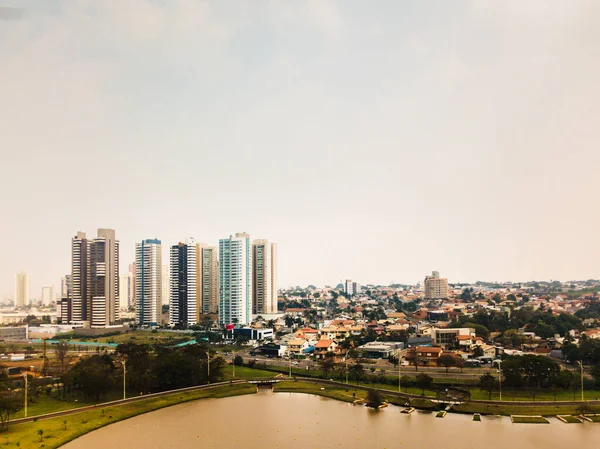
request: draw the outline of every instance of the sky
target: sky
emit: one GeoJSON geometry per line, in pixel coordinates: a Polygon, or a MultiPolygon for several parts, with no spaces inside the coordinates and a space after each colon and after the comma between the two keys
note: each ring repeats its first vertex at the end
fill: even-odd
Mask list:
{"type": "Polygon", "coordinates": [[[0,0],[0,297],[13,295],[15,274],[23,270],[31,275],[31,295],[37,297],[42,285],[60,285],[60,277],[70,271],[70,239],[79,230],[95,237],[97,228],[114,228],[121,243],[121,272],[133,258],[135,241],[157,237],[165,247],[188,237],[211,244],[237,231],[279,242],[279,285],[334,285],[344,278],[366,283],[417,283],[434,269],[453,282],[484,280],[565,280],[599,278],[600,95],[600,2],[593,0],[332,1],[70,0],[0,0]]]}

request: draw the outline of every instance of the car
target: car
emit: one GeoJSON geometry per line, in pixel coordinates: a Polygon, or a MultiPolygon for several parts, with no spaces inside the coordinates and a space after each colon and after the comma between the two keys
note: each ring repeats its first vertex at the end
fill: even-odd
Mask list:
{"type": "Polygon", "coordinates": [[[294,365],[299,365],[299,362],[295,361],[291,363],[294,365]]]}

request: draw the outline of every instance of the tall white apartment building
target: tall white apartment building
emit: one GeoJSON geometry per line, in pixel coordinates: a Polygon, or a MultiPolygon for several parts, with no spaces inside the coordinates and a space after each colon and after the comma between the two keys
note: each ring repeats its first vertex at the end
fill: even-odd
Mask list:
{"type": "Polygon", "coordinates": [[[203,244],[197,244],[198,266],[198,272],[199,288],[198,292],[199,304],[199,313],[206,314],[213,313],[217,313],[219,302],[219,269],[218,248],[214,246],[210,246],[203,244]]]}
{"type": "Polygon", "coordinates": [[[41,304],[44,306],[49,306],[54,302],[56,298],[55,289],[54,285],[50,286],[46,286],[42,287],[41,296],[41,304]]]}
{"type": "Polygon", "coordinates": [[[135,255],[136,278],[135,289],[135,300],[136,322],[141,325],[149,325],[154,326],[160,324],[161,320],[162,302],[162,248],[161,241],[156,239],[148,239],[136,244],[135,255]]]}
{"type": "Polygon", "coordinates": [[[30,283],[28,274],[24,272],[19,272],[21,273],[16,274],[15,281],[15,288],[14,303],[15,307],[21,307],[25,306],[29,304],[29,296],[30,294],[29,289],[30,283]]]}
{"type": "Polygon", "coordinates": [[[361,293],[361,287],[360,283],[347,279],[344,284],[344,290],[346,294],[351,296],[358,295],[361,293]]]}
{"type": "Polygon", "coordinates": [[[273,314],[277,313],[277,303],[278,297],[277,280],[277,243],[261,240],[254,240],[252,248],[252,264],[253,272],[252,287],[253,291],[252,308],[253,314],[273,314]]]}
{"type": "Polygon", "coordinates": [[[447,278],[440,278],[439,272],[433,271],[431,276],[426,276],[424,283],[424,295],[425,299],[444,299],[448,297],[448,282],[447,278]]]}
{"type": "Polygon", "coordinates": [[[71,247],[72,264],[71,265],[71,295],[67,298],[63,297],[61,305],[61,311],[64,311],[63,316],[68,316],[70,321],[82,322],[91,320],[91,303],[89,295],[90,281],[90,242],[84,232],[79,232],[72,238],[71,247]],[[64,310],[65,306],[69,311],[64,310]]]}
{"type": "Polygon", "coordinates": [[[135,301],[135,297],[131,293],[135,291],[134,277],[131,272],[126,272],[128,273],[120,275],[120,295],[119,302],[121,310],[126,310],[130,307],[134,305],[135,301]]]}
{"type": "Polygon", "coordinates": [[[169,321],[171,325],[182,327],[186,327],[197,323],[198,311],[197,295],[198,287],[197,271],[198,272],[197,248],[194,240],[190,238],[186,242],[171,246],[170,251],[170,284],[169,321]]]}
{"type": "Polygon", "coordinates": [[[219,321],[221,325],[234,324],[246,325],[251,323],[252,315],[252,246],[249,235],[245,233],[238,233],[235,236],[219,240],[219,321]]]}
{"type": "Polygon", "coordinates": [[[162,267],[162,305],[169,305],[170,295],[170,280],[169,265],[165,263],[162,267]]]}

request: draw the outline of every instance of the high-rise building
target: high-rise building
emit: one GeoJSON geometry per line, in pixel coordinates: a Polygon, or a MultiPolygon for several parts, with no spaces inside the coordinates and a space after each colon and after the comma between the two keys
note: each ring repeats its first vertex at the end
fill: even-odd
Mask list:
{"type": "Polygon", "coordinates": [[[253,291],[252,306],[252,310],[253,314],[273,314],[277,313],[278,298],[277,281],[277,244],[266,240],[254,240],[252,248],[252,267],[253,271],[252,286],[253,291]]]}
{"type": "Polygon", "coordinates": [[[91,318],[91,303],[89,295],[90,275],[90,261],[89,257],[90,243],[85,233],[81,232],[77,232],[76,236],[72,238],[71,250],[72,254],[71,277],[71,295],[68,302],[70,321],[89,321],[91,318]]]}
{"type": "Polygon", "coordinates": [[[72,289],[72,275],[66,275],[61,278],[61,294],[58,306],[57,315],[60,319],[60,322],[65,324],[72,321],[72,309],[71,305],[72,289]]]}
{"type": "Polygon", "coordinates": [[[170,280],[169,265],[165,264],[162,268],[162,305],[169,305],[170,295],[170,280]]]}
{"type": "Polygon", "coordinates": [[[134,305],[135,299],[133,295],[132,296],[132,291],[134,287],[134,276],[129,272],[125,273],[127,274],[120,275],[120,283],[119,288],[120,292],[119,297],[119,308],[122,310],[126,310],[134,305]]]}
{"type": "Polygon", "coordinates": [[[447,278],[440,278],[439,272],[433,271],[431,276],[426,276],[424,283],[424,295],[425,299],[444,299],[448,297],[448,282],[447,278]]]}
{"type": "Polygon", "coordinates": [[[89,245],[89,267],[90,273],[89,296],[91,305],[90,310],[91,314],[88,318],[92,326],[104,327],[115,324],[119,317],[119,242],[115,237],[115,231],[111,229],[98,229],[98,236],[89,245]]]}
{"type": "Polygon", "coordinates": [[[198,313],[197,306],[197,256],[196,245],[193,239],[189,239],[184,243],[179,243],[170,247],[170,287],[169,320],[171,325],[175,325],[181,327],[186,327],[197,323],[197,317],[198,313]]]}
{"type": "Polygon", "coordinates": [[[15,280],[15,292],[14,303],[15,307],[23,307],[29,304],[30,300],[29,295],[29,276],[26,272],[21,272],[16,275],[15,280]]]}
{"type": "Polygon", "coordinates": [[[219,301],[219,272],[218,249],[214,246],[209,246],[202,244],[197,244],[198,262],[198,275],[199,287],[198,291],[199,305],[199,312],[204,314],[217,313],[219,301]]]}
{"type": "Polygon", "coordinates": [[[135,307],[136,293],[136,272],[137,274],[136,266],[136,262],[129,264],[129,271],[128,273],[130,277],[129,288],[129,306],[135,307]]]}
{"type": "Polygon", "coordinates": [[[219,287],[219,321],[221,325],[234,324],[250,325],[252,306],[252,247],[249,234],[243,233],[237,233],[236,235],[219,241],[219,270],[220,274],[219,287]]]}
{"type": "Polygon", "coordinates": [[[50,286],[46,286],[42,287],[41,298],[41,304],[44,306],[50,306],[55,300],[56,299],[55,294],[55,289],[54,285],[50,286]]]}
{"type": "Polygon", "coordinates": [[[345,293],[350,296],[352,296],[357,295],[361,293],[361,285],[357,282],[347,279],[345,282],[344,287],[345,293]]]}
{"type": "Polygon", "coordinates": [[[135,254],[136,280],[135,288],[136,290],[135,298],[136,322],[141,325],[158,325],[161,321],[162,299],[162,248],[161,241],[156,239],[148,239],[136,244],[135,254]]]}

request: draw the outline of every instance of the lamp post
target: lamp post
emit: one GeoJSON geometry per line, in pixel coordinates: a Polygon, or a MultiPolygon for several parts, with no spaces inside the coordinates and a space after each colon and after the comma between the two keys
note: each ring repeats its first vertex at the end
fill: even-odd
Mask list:
{"type": "Polygon", "coordinates": [[[123,367],[123,399],[126,399],[126,360],[121,360],[121,363],[123,367]]]}
{"type": "Polygon", "coordinates": [[[402,356],[398,355],[398,391],[401,392],[401,357],[402,356]]]}
{"type": "Polygon", "coordinates": [[[581,392],[581,401],[583,402],[585,401],[584,396],[584,383],[583,370],[583,366],[582,361],[578,361],[578,362],[580,366],[580,374],[581,392]]]}
{"type": "Polygon", "coordinates": [[[502,370],[501,365],[502,361],[500,359],[498,366],[499,364],[499,371],[498,369],[499,377],[499,400],[502,401],[502,370]]]}
{"type": "Polygon", "coordinates": [[[210,351],[211,350],[207,349],[207,354],[206,352],[207,358],[207,383],[210,384],[210,351]]]}
{"type": "Polygon", "coordinates": [[[346,384],[348,384],[348,351],[347,351],[345,359],[345,370],[346,384]]]}
{"type": "Polygon", "coordinates": [[[235,352],[231,353],[233,354],[232,364],[233,370],[233,378],[235,378],[235,352]]]}
{"type": "Polygon", "coordinates": [[[25,388],[24,393],[24,417],[27,417],[28,413],[27,407],[28,405],[28,378],[26,372],[24,375],[25,388]]]}

